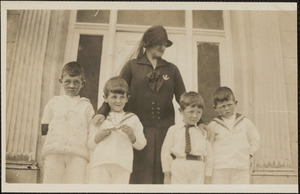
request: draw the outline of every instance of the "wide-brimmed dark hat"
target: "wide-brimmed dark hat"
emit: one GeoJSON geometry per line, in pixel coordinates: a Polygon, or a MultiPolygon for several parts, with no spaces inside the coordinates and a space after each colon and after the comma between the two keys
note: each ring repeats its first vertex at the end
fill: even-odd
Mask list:
{"type": "Polygon", "coordinates": [[[151,27],[144,33],[143,40],[144,44],[144,48],[145,47],[151,46],[156,44],[160,44],[165,41],[167,42],[167,43],[166,47],[170,47],[173,43],[168,38],[167,33],[164,27],[160,25],[156,25],[151,27]]]}

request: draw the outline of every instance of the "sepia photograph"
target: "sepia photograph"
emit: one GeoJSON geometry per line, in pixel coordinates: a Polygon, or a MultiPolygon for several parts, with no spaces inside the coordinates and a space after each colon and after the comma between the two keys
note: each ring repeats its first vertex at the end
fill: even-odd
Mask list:
{"type": "Polygon", "coordinates": [[[1,1],[1,174],[2,192],[77,192],[118,193],[122,192],[141,193],[157,192],[180,193],[298,193],[298,98],[297,3],[253,2],[182,2],[62,1],[1,1]]]}

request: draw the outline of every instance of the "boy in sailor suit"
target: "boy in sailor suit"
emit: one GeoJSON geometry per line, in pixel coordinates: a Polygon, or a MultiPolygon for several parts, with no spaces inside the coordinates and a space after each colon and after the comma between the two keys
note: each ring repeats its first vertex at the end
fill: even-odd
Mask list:
{"type": "Polygon", "coordinates": [[[123,109],[127,102],[129,97],[129,91],[128,86],[125,80],[118,76],[112,78],[107,81],[104,87],[104,100],[110,105],[110,111],[105,121],[98,127],[91,125],[91,131],[88,142],[88,146],[92,152],[90,162],[90,174],[89,183],[94,184],[128,184],[132,170],[133,160],[133,148],[140,150],[144,148],[146,144],[146,140],[143,131],[143,126],[138,118],[135,114],[128,112],[124,112],[123,109]]]}
{"type": "Polygon", "coordinates": [[[212,145],[214,154],[214,167],[212,179],[212,184],[249,184],[249,172],[250,160],[257,149],[258,149],[259,145],[260,136],[254,124],[247,118],[235,112],[237,102],[231,89],[227,87],[220,87],[213,93],[214,109],[218,112],[220,116],[212,120],[209,125],[211,132],[212,145]]]}

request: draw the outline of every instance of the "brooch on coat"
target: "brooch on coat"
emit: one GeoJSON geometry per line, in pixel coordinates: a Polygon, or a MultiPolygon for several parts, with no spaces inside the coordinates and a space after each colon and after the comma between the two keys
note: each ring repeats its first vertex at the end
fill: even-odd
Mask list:
{"type": "Polygon", "coordinates": [[[167,75],[163,75],[163,79],[165,80],[169,80],[169,76],[167,75]]]}

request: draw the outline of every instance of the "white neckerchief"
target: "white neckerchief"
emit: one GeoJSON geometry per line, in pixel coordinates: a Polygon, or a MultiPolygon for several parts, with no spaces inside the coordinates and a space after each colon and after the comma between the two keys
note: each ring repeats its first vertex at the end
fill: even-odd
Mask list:
{"type": "Polygon", "coordinates": [[[123,117],[125,112],[124,111],[122,112],[110,112],[111,118],[115,126],[119,126],[120,122],[121,121],[123,117]]]}

